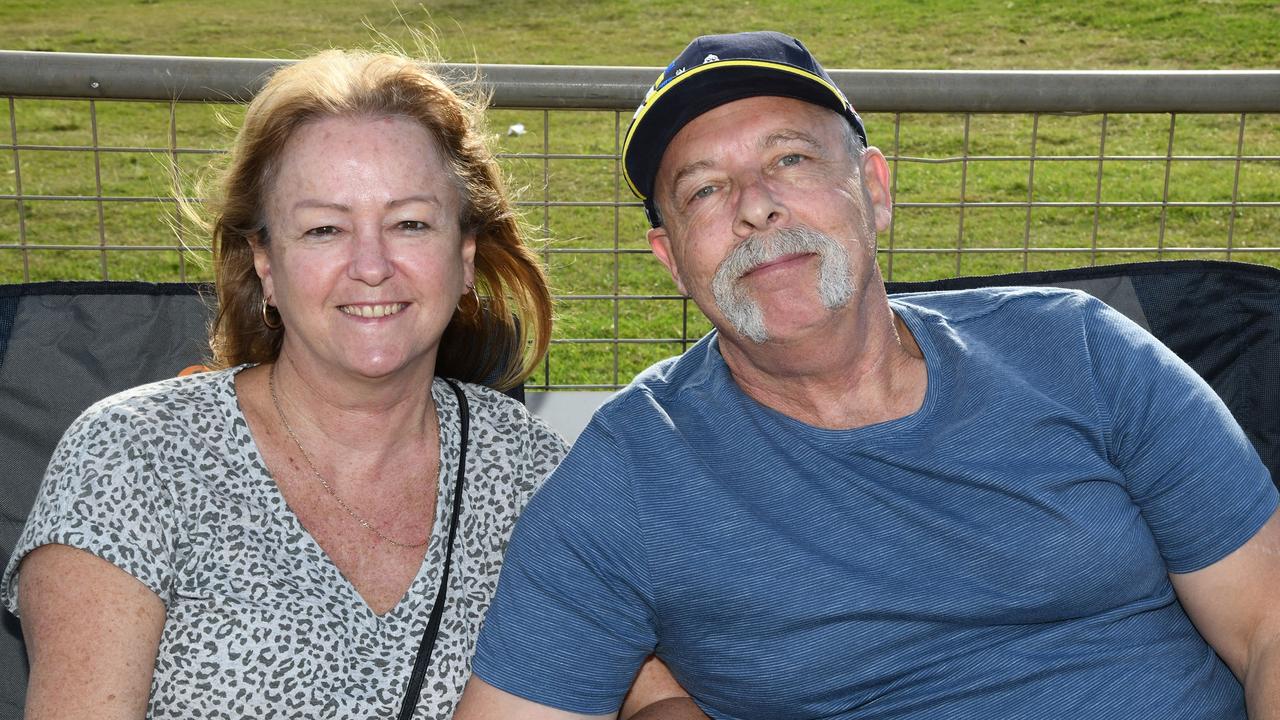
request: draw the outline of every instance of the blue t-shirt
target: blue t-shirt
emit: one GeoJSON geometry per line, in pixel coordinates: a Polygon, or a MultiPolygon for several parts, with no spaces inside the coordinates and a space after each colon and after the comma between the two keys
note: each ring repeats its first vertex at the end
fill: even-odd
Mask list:
{"type": "Polygon", "coordinates": [[[1248,440],[1209,387],[1159,342],[1101,302],[1081,293],[1052,289],[987,290],[898,296],[892,306],[911,330],[927,362],[928,386],[921,409],[906,417],[853,430],[819,430],[758,404],[738,389],[721,357],[714,332],[680,357],[655,365],[604,406],[520,518],[473,662],[473,672],[494,686],[544,704],[587,714],[615,711],[642,659],[655,651],[712,718],[1125,718],[1244,718],[1241,686],[1195,630],[1176,600],[1167,573],[1201,569],[1237,549],[1261,527],[1277,506],[1277,491],[1248,440]]]}

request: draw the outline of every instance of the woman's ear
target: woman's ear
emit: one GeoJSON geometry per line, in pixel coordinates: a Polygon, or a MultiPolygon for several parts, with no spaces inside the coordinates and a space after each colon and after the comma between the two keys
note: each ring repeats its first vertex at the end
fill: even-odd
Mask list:
{"type": "Polygon", "coordinates": [[[263,298],[269,301],[274,297],[273,285],[271,275],[271,260],[268,245],[265,240],[265,231],[259,231],[248,237],[248,242],[252,250],[254,267],[262,286],[263,298]]]}
{"type": "MultiPolygon", "coordinates": [[[[477,247],[477,242],[475,232],[469,232],[462,238],[461,252],[463,264],[463,273],[464,285],[469,288],[475,286],[475,258],[477,247]]],[[[468,295],[469,291],[463,293],[468,295]]]]}

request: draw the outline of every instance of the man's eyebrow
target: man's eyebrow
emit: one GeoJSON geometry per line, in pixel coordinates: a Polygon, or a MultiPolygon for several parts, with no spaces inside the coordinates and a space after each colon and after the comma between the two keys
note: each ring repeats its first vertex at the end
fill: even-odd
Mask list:
{"type": "Polygon", "coordinates": [[[713,163],[709,160],[705,159],[684,165],[675,173],[670,184],[670,191],[674,192],[681,182],[690,175],[712,167],[713,163]]]}
{"type": "Polygon", "coordinates": [[[813,135],[799,130],[788,129],[786,130],[780,130],[767,136],[762,143],[762,147],[771,147],[791,142],[800,142],[819,150],[825,146],[813,135]]]}

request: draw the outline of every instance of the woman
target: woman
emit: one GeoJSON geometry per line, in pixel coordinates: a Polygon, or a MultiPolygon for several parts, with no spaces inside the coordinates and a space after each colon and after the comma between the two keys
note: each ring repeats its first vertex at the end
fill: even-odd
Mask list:
{"type": "Polygon", "coordinates": [[[537,260],[526,246],[479,123],[481,104],[464,97],[424,65],[397,55],[328,51],[277,72],[250,106],[210,210],[219,309],[210,334],[217,371],[143,386],[97,403],[71,426],[51,461],[41,493],[3,582],[7,604],[22,616],[31,662],[27,717],[391,717],[407,697],[416,717],[448,718],[468,673],[470,655],[514,516],[566,448],[559,437],[518,403],[476,382],[511,387],[528,374],[548,347],[550,297],[537,260]],[[407,691],[409,674],[435,609],[440,615],[420,696],[407,691]],[[457,392],[441,375],[467,381],[457,392]]]}

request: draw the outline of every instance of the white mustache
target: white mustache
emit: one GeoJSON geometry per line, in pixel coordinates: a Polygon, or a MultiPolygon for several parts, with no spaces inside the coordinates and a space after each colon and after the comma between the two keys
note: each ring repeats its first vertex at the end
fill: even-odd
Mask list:
{"type": "Polygon", "coordinates": [[[733,249],[718,267],[714,281],[735,281],[756,269],[787,255],[806,253],[820,254],[831,245],[836,244],[828,236],[804,226],[794,226],[774,231],[769,234],[753,234],[733,249]]]}
{"type": "Polygon", "coordinates": [[[758,343],[764,343],[769,337],[760,305],[738,284],[740,279],[754,270],[787,255],[814,253],[821,258],[818,291],[824,305],[831,310],[845,304],[853,294],[848,251],[830,236],[805,226],[792,226],[764,234],[754,234],[741,242],[721,262],[712,280],[711,288],[716,304],[726,319],[742,335],[758,343]]]}

